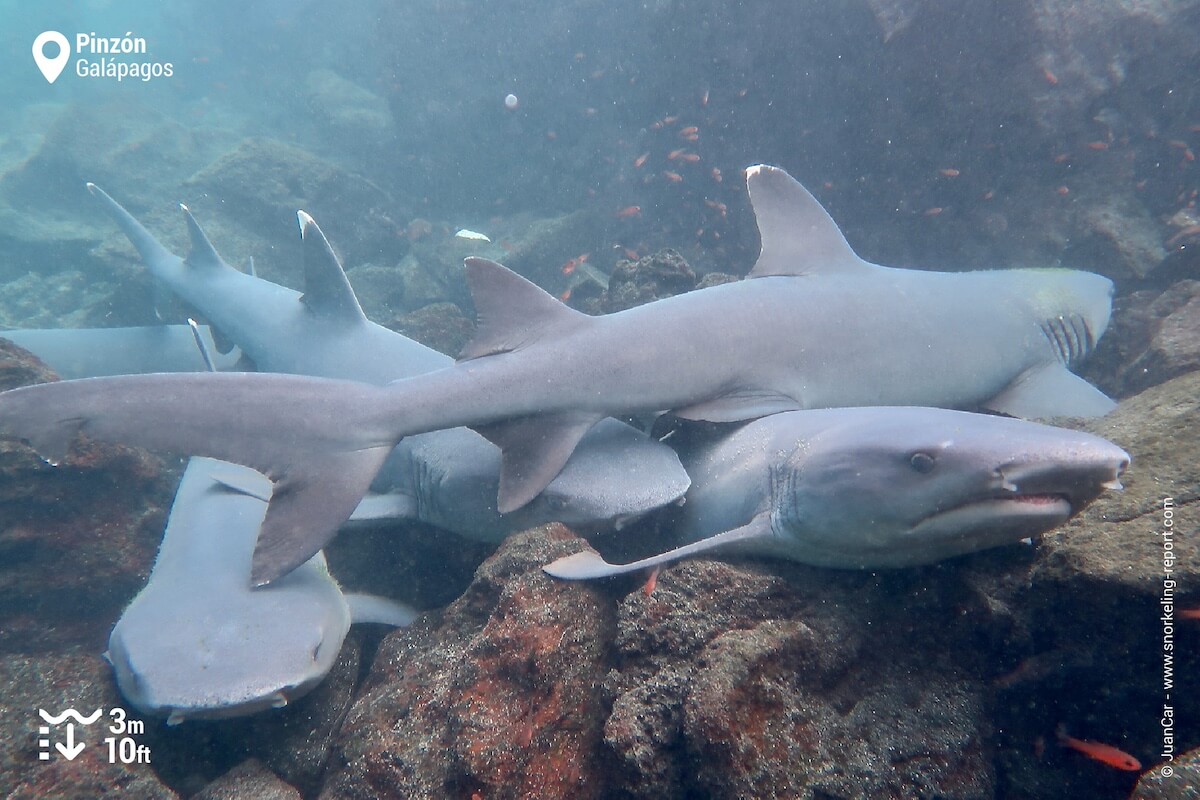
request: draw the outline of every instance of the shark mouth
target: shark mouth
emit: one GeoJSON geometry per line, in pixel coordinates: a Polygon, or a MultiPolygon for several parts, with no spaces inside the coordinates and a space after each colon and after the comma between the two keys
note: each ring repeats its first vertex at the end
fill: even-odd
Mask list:
{"type": "Polygon", "coordinates": [[[1030,493],[997,495],[971,501],[925,518],[912,529],[911,534],[935,537],[958,537],[983,534],[1000,542],[1015,541],[1039,534],[1064,522],[1073,515],[1073,506],[1067,495],[1055,493],[1030,493]]]}

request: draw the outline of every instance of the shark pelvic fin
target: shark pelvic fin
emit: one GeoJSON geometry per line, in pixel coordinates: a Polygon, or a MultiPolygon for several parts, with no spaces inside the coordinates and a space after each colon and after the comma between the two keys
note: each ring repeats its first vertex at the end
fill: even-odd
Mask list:
{"type": "Polygon", "coordinates": [[[674,415],[683,419],[721,423],[736,422],[755,419],[777,413],[799,410],[803,407],[792,398],[777,394],[757,393],[745,393],[719,397],[671,410],[674,415]]]}
{"type": "Polygon", "coordinates": [[[747,187],[761,237],[761,253],[748,277],[785,276],[802,276],[861,272],[872,267],[852,250],[837,225],[816,199],[798,182],[777,166],[755,165],[746,170],[747,187]]]}
{"type": "Polygon", "coordinates": [[[476,307],[477,323],[475,335],[459,356],[461,361],[515,350],[547,336],[558,335],[590,320],[587,316],[567,306],[531,282],[496,262],[481,258],[472,257],[465,260],[468,284],[476,307]]]}
{"type": "Polygon", "coordinates": [[[543,571],[554,577],[571,580],[580,580],[607,577],[656,567],[696,555],[710,552],[755,539],[770,538],[774,535],[771,528],[771,513],[764,510],[745,525],[658,555],[625,564],[610,564],[594,551],[586,550],[557,560],[543,567],[543,571]]]}
{"type": "Polygon", "coordinates": [[[314,219],[303,210],[297,214],[301,232],[305,287],[302,300],[307,308],[316,314],[353,323],[365,322],[366,318],[348,280],[340,261],[314,219]]]}
{"type": "Polygon", "coordinates": [[[266,516],[260,530],[252,562],[252,583],[257,586],[267,584],[285,575],[312,557],[333,538],[339,525],[349,517],[369,487],[379,468],[391,450],[391,445],[366,449],[314,454],[303,460],[293,461],[281,474],[272,475],[274,486],[266,516]]]}
{"type": "Polygon", "coordinates": [[[381,596],[356,593],[347,593],[343,595],[349,607],[352,623],[374,623],[400,627],[406,627],[416,619],[418,612],[410,606],[381,596]]]}
{"type": "Polygon", "coordinates": [[[498,495],[498,511],[508,513],[523,506],[539,494],[559,473],[581,439],[593,425],[601,419],[600,415],[583,412],[576,412],[523,417],[475,427],[476,431],[501,449],[501,470],[498,495]]]}
{"type": "Polygon", "coordinates": [[[190,248],[184,263],[188,268],[206,270],[215,270],[234,269],[224,262],[186,205],[181,203],[180,208],[184,213],[189,234],[190,248]]]}
{"type": "Polygon", "coordinates": [[[1070,372],[1060,363],[1054,362],[1025,371],[1000,393],[983,404],[986,409],[1026,419],[1035,419],[1059,416],[1096,417],[1105,415],[1116,407],[1115,402],[1082,378],[1070,372]]]}

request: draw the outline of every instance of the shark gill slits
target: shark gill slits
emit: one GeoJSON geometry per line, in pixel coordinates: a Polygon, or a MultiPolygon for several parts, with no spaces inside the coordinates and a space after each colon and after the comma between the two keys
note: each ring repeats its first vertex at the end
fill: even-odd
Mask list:
{"type": "Polygon", "coordinates": [[[936,464],[935,458],[931,454],[921,451],[913,453],[910,457],[909,462],[913,470],[921,474],[927,474],[933,470],[936,464]]]}
{"type": "Polygon", "coordinates": [[[1095,339],[1086,320],[1081,315],[1071,314],[1064,316],[1060,316],[1044,321],[1040,326],[1043,333],[1058,358],[1066,367],[1090,353],[1095,343],[1095,339]]]}

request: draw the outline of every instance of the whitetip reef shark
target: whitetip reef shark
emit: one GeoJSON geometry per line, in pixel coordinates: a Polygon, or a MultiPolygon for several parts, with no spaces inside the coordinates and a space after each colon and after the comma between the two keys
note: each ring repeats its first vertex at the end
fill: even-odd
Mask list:
{"type": "Polygon", "coordinates": [[[344,594],[329,573],[323,555],[319,553],[270,586],[253,589],[250,583],[250,559],[267,504],[261,497],[270,487],[264,476],[241,466],[195,457],[188,463],[169,517],[164,537],[146,587],[137,595],[111,632],[106,657],[112,664],[121,693],[139,712],[167,718],[169,726],[191,719],[232,717],[287,705],[316,686],[332,668],[350,625],[361,621],[405,627],[417,616],[412,608],[378,596],[344,594]]]}
{"type": "Polygon", "coordinates": [[[693,482],[682,504],[673,514],[671,529],[682,544],[674,550],[626,564],[611,564],[588,549],[545,566],[546,573],[565,579],[597,578],[660,566],[689,556],[728,553],[773,556],[821,567],[871,569],[920,565],[1037,536],[1069,519],[1106,489],[1121,489],[1119,478],[1131,461],[1125,451],[1101,437],[1013,418],[926,407],[860,407],[786,412],[754,420],[714,441],[680,451],[693,482]]]}
{"type": "MultiPolygon", "coordinates": [[[[381,384],[451,366],[452,358],[370,321],[363,312],[337,256],[313,217],[299,212],[304,294],[235,269],[223,260],[186,206],[182,206],[192,248],[185,259],[170,252],[117,202],[93,183],[87,187],[130,240],[155,280],[194,308],[261,371],[349,379],[381,384]]],[[[558,476],[517,513],[500,515],[495,504],[500,476],[500,451],[477,433],[464,428],[441,430],[406,438],[392,452],[373,481],[373,492],[358,505],[352,519],[359,522],[414,518],[472,539],[497,543],[509,534],[555,520],[587,534],[621,527],[653,509],[680,499],[690,482],[673,451],[627,424],[605,418],[590,431],[558,476]]],[[[37,334],[35,352],[41,355],[47,343],[76,342],[81,338],[66,331],[37,334]]],[[[124,335],[155,339],[152,329],[140,334],[135,330],[124,335]]],[[[97,364],[105,365],[105,357],[87,345],[97,364]]],[[[11,332],[14,341],[29,340],[29,333],[11,332]]],[[[194,343],[186,356],[198,361],[194,343]]],[[[227,370],[228,355],[217,369],[227,370]]],[[[162,371],[183,371],[175,365],[162,371]]]]}
{"type": "Polygon", "coordinates": [[[479,322],[475,336],[454,366],[377,387],[355,382],[272,374],[216,373],[109,377],[24,387],[0,394],[0,432],[23,437],[51,462],[62,457],[78,433],[147,448],[203,455],[250,466],[271,478],[275,487],[254,555],[252,580],[267,584],[315,555],[353,511],[393,446],[406,436],[458,426],[472,427],[500,446],[503,455],[497,507],[504,514],[529,502],[557,475],[581,439],[598,420],[610,414],[669,410],[683,418],[729,423],[799,409],[874,405],[910,405],[993,410],[1022,417],[1103,415],[1115,404],[1067,368],[1090,351],[1108,324],[1112,281],[1084,271],[1034,269],[941,273],[878,266],[859,258],[817,200],[781,169],[759,165],[747,170],[747,184],[762,239],[762,250],[748,280],[715,286],[595,319],[578,312],[497,263],[472,257],[465,263],[479,322]]]}

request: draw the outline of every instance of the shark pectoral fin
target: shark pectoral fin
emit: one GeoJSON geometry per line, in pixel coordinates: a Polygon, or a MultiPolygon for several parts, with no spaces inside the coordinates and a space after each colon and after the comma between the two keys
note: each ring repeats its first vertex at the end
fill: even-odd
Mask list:
{"type": "Polygon", "coordinates": [[[655,556],[626,564],[610,564],[594,551],[586,550],[557,560],[543,567],[543,571],[554,577],[570,580],[592,579],[617,575],[657,567],[699,554],[706,553],[755,540],[771,540],[774,536],[771,527],[771,515],[768,510],[757,515],[745,525],[655,556]]]}
{"type": "Polygon", "coordinates": [[[304,293],[301,300],[309,310],[318,315],[351,323],[365,323],[366,318],[346,276],[343,267],[328,241],[313,218],[304,211],[299,211],[297,215],[301,230],[303,262],[305,278],[304,293]]]}
{"type": "Polygon", "coordinates": [[[596,414],[581,412],[522,417],[488,425],[474,427],[476,431],[501,449],[501,470],[498,494],[498,511],[508,513],[522,507],[543,491],[562,469],[583,436],[602,417],[596,414]]]}
{"type": "Polygon", "coordinates": [[[315,454],[304,460],[295,461],[275,478],[274,490],[258,538],[252,562],[252,583],[256,586],[265,585],[288,573],[312,557],[330,541],[366,493],[379,468],[391,450],[390,445],[367,449],[315,454]]]}
{"type": "Polygon", "coordinates": [[[748,277],[789,276],[866,272],[874,268],[852,251],[837,225],[816,199],[798,182],[780,168],[757,164],[746,170],[746,183],[761,238],[761,253],[748,277]]]}
{"type": "Polygon", "coordinates": [[[722,396],[677,409],[672,409],[672,414],[683,419],[723,423],[744,421],[783,412],[799,410],[803,407],[792,398],[776,394],[745,393],[722,396]]]}
{"type": "Polygon", "coordinates": [[[418,518],[418,510],[416,500],[411,495],[395,492],[388,492],[380,494],[369,494],[361,500],[348,521],[354,523],[368,523],[374,521],[414,520],[418,518]]]}
{"type": "Polygon", "coordinates": [[[477,322],[475,335],[459,355],[461,361],[514,350],[546,336],[559,335],[579,325],[587,324],[591,318],[569,307],[534,284],[500,264],[486,259],[472,257],[465,260],[468,283],[476,309],[477,322]]]}
{"type": "Polygon", "coordinates": [[[1116,403],[1082,378],[1068,371],[1062,364],[1056,362],[1028,370],[1017,378],[999,394],[982,404],[986,409],[1026,419],[1033,419],[1060,416],[1091,417],[1103,416],[1115,408],[1116,403]]]}
{"type": "Polygon", "coordinates": [[[396,627],[406,627],[414,621],[419,613],[410,606],[381,596],[356,593],[346,593],[344,597],[350,609],[352,623],[372,623],[388,625],[396,627]]]}

